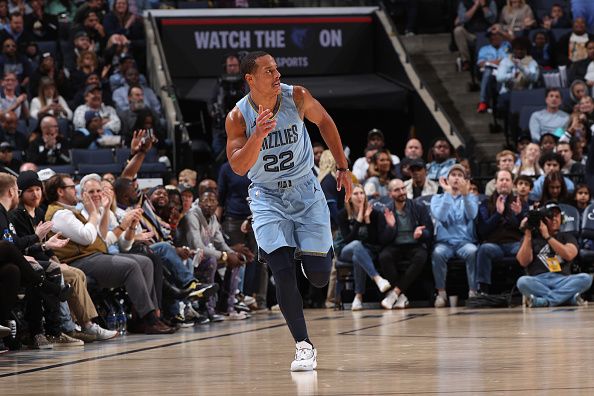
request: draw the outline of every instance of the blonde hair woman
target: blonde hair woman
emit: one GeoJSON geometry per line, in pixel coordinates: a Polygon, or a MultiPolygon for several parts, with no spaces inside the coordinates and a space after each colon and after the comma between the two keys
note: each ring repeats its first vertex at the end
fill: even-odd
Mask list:
{"type": "Polygon", "coordinates": [[[339,253],[339,259],[353,262],[355,283],[355,297],[351,307],[353,311],[363,309],[362,303],[365,286],[366,274],[372,278],[382,293],[391,289],[390,282],[380,276],[373,263],[371,245],[378,245],[377,235],[382,213],[374,210],[367,200],[366,194],[361,184],[354,184],[352,195],[339,215],[339,226],[342,237],[345,244],[339,253]]]}
{"type": "Polygon", "coordinates": [[[525,0],[507,0],[507,5],[503,7],[500,19],[504,35],[509,40],[513,39],[515,33],[533,27],[536,23],[533,12],[529,5],[526,4],[525,0]]]}
{"type": "Polygon", "coordinates": [[[321,155],[319,163],[319,172],[317,177],[324,193],[330,212],[333,227],[336,227],[338,223],[338,217],[339,211],[344,207],[344,189],[338,192],[336,188],[337,183],[336,176],[336,168],[337,166],[334,158],[330,150],[324,150],[321,155]]]}
{"type": "Polygon", "coordinates": [[[513,170],[514,175],[539,176],[543,174],[543,172],[538,163],[540,156],[541,151],[539,146],[534,143],[529,143],[524,149],[521,154],[520,159],[520,164],[515,166],[513,170]]]}
{"type": "Polygon", "coordinates": [[[30,116],[37,119],[39,113],[44,114],[51,114],[59,118],[64,118],[68,120],[72,120],[73,113],[64,99],[58,92],[54,81],[48,77],[41,77],[38,89],[38,95],[32,99],[30,107],[30,116]]]}

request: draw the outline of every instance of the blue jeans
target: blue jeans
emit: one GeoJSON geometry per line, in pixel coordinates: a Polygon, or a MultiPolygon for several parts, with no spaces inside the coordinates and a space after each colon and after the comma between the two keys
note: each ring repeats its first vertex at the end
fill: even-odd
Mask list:
{"type": "MultiPolygon", "coordinates": [[[[59,314],[58,314],[61,330],[63,332],[70,332],[74,331],[76,327],[74,322],[72,319],[71,313],[67,302],[60,302],[59,307],[59,314]]],[[[61,286],[64,287],[64,279],[62,276],[61,282],[61,286]]]]}
{"type": "Polygon", "coordinates": [[[524,296],[528,296],[533,295],[534,297],[541,298],[547,301],[549,306],[557,306],[569,301],[578,293],[582,293],[589,289],[592,283],[592,275],[583,273],[572,275],[566,275],[557,273],[548,272],[533,276],[523,276],[518,279],[517,284],[518,288],[524,296]]]}
{"type": "Polygon", "coordinates": [[[342,250],[340,255],[340,259],[353,262],[353,268],[355,284],[355,292],[362,294],[365,292],[365,288],[366,274],[373,278],[375,276],[379,275],[374,265],[373,260],[369,251],[359,240],[354,240],[347,244],[342,250]]]}
{"type": "Polygon", "coordinates": [[[520,242],[513,242],[502,244],[484,243],[479,247],[477,254],[477,281],[481,283],[491,284],[491,280],[492,262],[506,257],[515,256],[518,251],[520,246],[520,242]]]}
{"type": "Polygon", "coordinates": [[[489,104],[490,98],[491,88],[493,73],[493,69],[489,67],[485,67],[482,75],[480,87],[480,101],[485,102],[489,104]]]}
{"type": "Polygon", "coordinates": [[[435,245],[432,255],[432,267],[436,289],[445,289],[446,276],[447,272],[447,263],[450,258],[457,257],[463,259],[466,263],[468,286],[470,290],[477,290],[476,275],[476,258],[477,246],[472,243],[462,243],[454,246],[441,242],[440,242],[435,245]]]}
{"type": "Polygon", "coordinates": [[[150,247],[153,252],[161,258],[164,264],[174,278],[173,280],[178,287],[182,287],[188,284],[194,277],[193,272],[185,266],[183,261],[177,253],[174,246],[166,242],[160,242],[152,245],[150,247]]]}
{"type": "MultiPolygon", "coordinates": [[[[174,246],[166,242],[159,242],[150,246],[151,250],[158,256],[160,257],[163,264],[169,271],[174,279],[170,279],[177,287],[183,287],[195,278],[193,272],[186,266],[181,258],[177,253],[174,246]]],[[[165,312],[169,316],[174,316],[178,314],[179,308],[178,300],[172,300],[171,303],[163,307],[165,312]]]]}

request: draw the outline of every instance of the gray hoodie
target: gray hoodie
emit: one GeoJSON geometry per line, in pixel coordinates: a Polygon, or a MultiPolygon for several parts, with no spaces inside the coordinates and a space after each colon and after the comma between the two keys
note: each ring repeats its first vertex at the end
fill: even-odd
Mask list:
{"type": "Polygon", "coordinates": [[[198,205],[193,205],[186,215],[182,217],[178,225],[177,232],[177,238],[180,245],[187,246],[192,249],[203,249],[205,257],[213,257],[220,260],[223,251],[228,252],[234,251],[226,244],[222,233],[220,224],[214,214],[207,220],[198,205]]]}

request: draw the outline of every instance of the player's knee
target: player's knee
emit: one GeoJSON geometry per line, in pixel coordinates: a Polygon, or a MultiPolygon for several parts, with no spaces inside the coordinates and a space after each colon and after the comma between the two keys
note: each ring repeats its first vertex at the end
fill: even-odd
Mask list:
{"type": "Polygon", "coordinates": [[[333,252],[331,248],[326,256],[317,256],[303,255],[302,257],[303,269],[310,283],[316,287],[321,288],[327,285],[328,283],[332,267],[332,262],[333,252]]]}
{"type": "Polygon", "coordinates": [[[328,284],[330,276],[330,272],[312,272],[307,274],[308,279],[313,286],[317,288],[322,288],[326,286],[328,284]]]}

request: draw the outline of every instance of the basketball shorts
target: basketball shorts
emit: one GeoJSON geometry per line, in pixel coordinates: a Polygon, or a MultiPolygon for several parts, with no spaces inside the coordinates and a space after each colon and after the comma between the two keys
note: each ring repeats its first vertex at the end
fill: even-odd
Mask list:
{"type": "Polygon", "coordinates": [[[297,179],[266,183],[253,183],[249,189],[250,208],[253,215],[253,227],[258,245],[265,253],[270,253],[281,247],[287,246],[296,248],[302,255],[326,256],[333,245],[332,240],[329,209],[319,182],[312,173],[297,179]]]}

